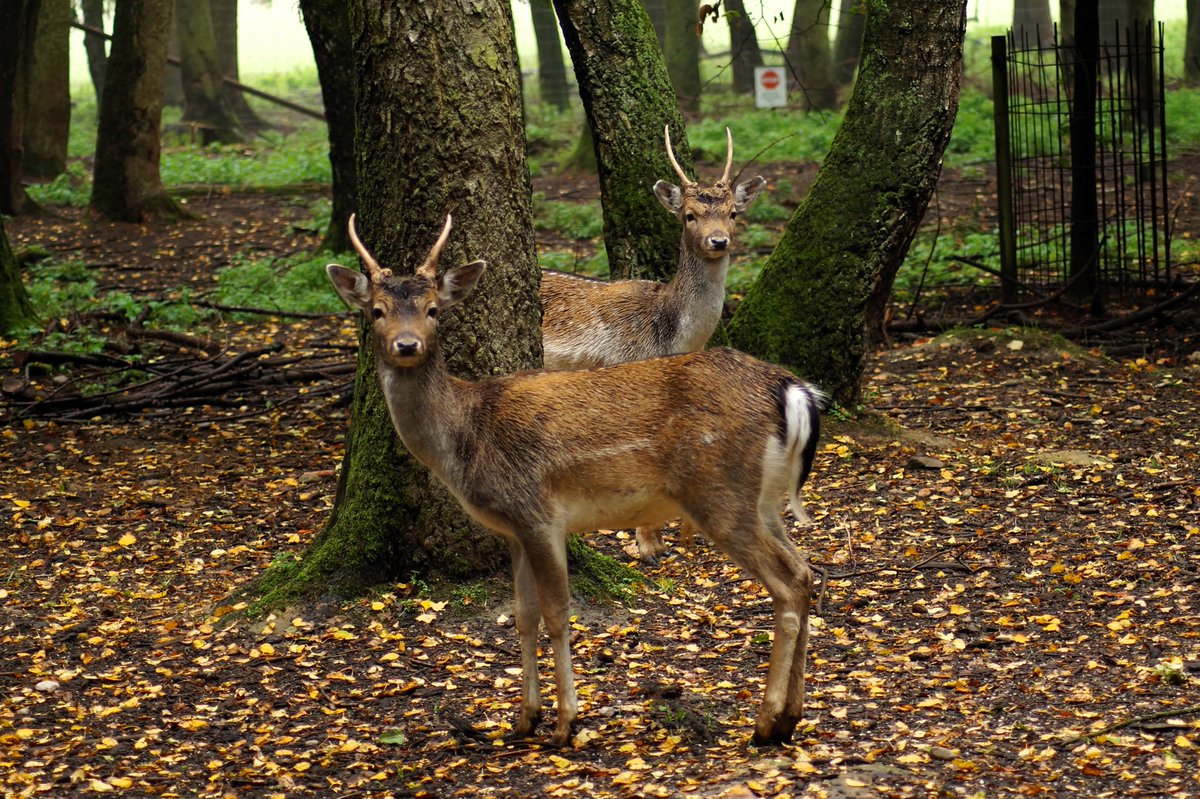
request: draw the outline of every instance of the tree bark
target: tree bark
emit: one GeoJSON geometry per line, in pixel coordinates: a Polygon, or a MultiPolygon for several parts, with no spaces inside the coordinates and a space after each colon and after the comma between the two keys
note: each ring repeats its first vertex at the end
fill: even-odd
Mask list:
{"type": "Polygon", "coordinates": [[[1053,34],[1053,23],[1050,6],[1050,0],[1014,0],[1012,28],[1018,37],[1018,44],[1022,41],[1022,35],[1031,45],[1044,46],[1050,44],[1053,34]]]}
{"type": "MultiPolygon", "coordinates": [[[[105,38],[95,33],[84,32],[84,45],[87,56],[88,67],[95,93],[97,106],[101,105],[107,60],[107,47],[105,38]]],[[[104,0],[80,0],[83,22],[90,27],[104,31],[104,0]]]]}
{"type": "Polygon", "coordinates": [[[99,115],[91,201],[91,208],[101,216],[116,220],[137,222],[156,217],[176,218],[185,214],[163,189],[160,173],[162,103],[171,13],[171,0],[122,0],[116,7],[112,43],[99,115]]]}
{"type": "Polygon", "coordinates": [[[826,110],[835,108],[837,103],[837,88],[833,79],[832,56],[829,37],[830,0],[796,0],[786,55],[792,78],[802,96],[801,107],[810,110],[826,110]]]}
{"type": "Polygon", "coordinates": [[[70,25],[73,13],[71,0],[41,0],[29,79],[28,98],[23,130],[24,152],[23,173],[29,177],[51,178],[63,172],[66,167],[71,108],[69,69],[70,60],[69,43],[70,25]]]}
{"type": "Polygon", "coordinates": [[[0,18],[5,21],[0,27],[0,213],[11,215],[21,213],[31,204],[22,182],[24,152],[23,141],[24,118],[27,102],[28,76],[32,58],[40,0],[3,0],[0,4],[0,18]]]}
{"type": "Polygon", "coordinates": [[[576,79],[594,141],[604,219],[604,237],[612,279],[638,277],[661,279],[673,273],[678,255],[680,235],[679,221],[660,206],[651,189],[657,179],[676,180],[663,145],[663,126],[669,124],[674,150],[682,167],[691,175],[691,159],[684,124],[650,20],[639,0],[555,0],[555,6],[575,71],[576,79]]]}
{"type": "Polygon", "coordinates": [[[175,0],[175,13],[178,26],[184,110],[182,121],[194,125],[199,132],[201,144],[242,142],[244,138],[235,119],[226,104],[217,53],[210,0],[175,0]]]}
{"type": "Polygon", "coordinates": [[[729,28],[732,54],[733,89],[736,94],[753,94],[755,90],[755,68],[763,65],[763,60],[753,24],[746,12],[743,0],[726,0],[725,17],[729,28]]]}
{"type": "Polygon", "coordinates": [[[4,226],[2,217],[0,217],[0,332],[5,334],[14,332],[35,319],[35,314],[22,280],[18,264],[10,246],[4,226]]]}
{"type": "MultiPolygon", "coordinates": [[[[453,373],[472,379],[540,364],[540,310],[520,84],[510,6],[507,0],[442,0],[417,4],[402,0],[358,0],[350,4],[357,92],[358,231],[380,263],[401,272],[413,272],[435,240],[448,211],[457,221],[441,260],[443,268],[483,256],[490,265],[472,299],[439,320],[439,339],[453,373]]],[[[290,579],[266,579],[268,605],[325,592],[347,596],[383,579],[407,578],[412,572],[465,576],[492,572],[507,559],[501,540],[469,521],[438,481],[402,448],[389,420],[379,383],[369,335],[361,343],[351,424],[334,510],[290,579]]]]}
{"type": "Polygon", "coordinates": [[[956,115],[966,17],[964,0],[868,0],[862,64],[842,122],[810,192],[797,209],[777,247],[735,313],[729,331],[734,346],[767,360],[782,364],[822,386],[844,407],[855,408],[861,396],[861,380],[870,351],[881,340],[883,315],[895,275],[917,229],[940,174],[941,161],[956,115]]]}
{"type": "MultiPolygon", "coordinates": [[[[213,30],[216,47],[218,76],[239,79],[238,0],[210,0],[213,30]]],[[[223,103],[242,130],[256,131],[272,127],[253,110],[242,91],[222,82],[219,86],[223,103]]]]}
{"type": "Polygon", "coordinates": [[[701,83],[699,67],[699,39],[696,29],[698,19],[697,6],[692,0],[666,0],[666,23],[664,48],[669,75],[678,103],[685,113],[697,113],[700,106],[701,83]]]}
{"type": "Polygon", "coordinates": [[[1195,0],[1188,0],[1187,7],[1187,28],[1185,40],[1184,67],[1184,81],[1187,86],[1200,86],[1200,4],[1195,0]]]}
{"type": "Polygon", "coordinates": [[[357,200],[355,154],[355,106],[354,57],[350,28],[349,11],[343,0],[300,0],[300,6],[312,46],[322,92],[329,142],[329,155],[332,171],[332,207],[329,227],[320,246],[333,252],[344,252],[351,249],[347,233],[349,216],[355,211],[357,200]]]}
{"type": "Polygon", "coordinates": [[[564,112],[569,106],[569,89],[557,19],[554,12],[552,0],[530,0],[532,19],[538,54],[538,82],[541,101],[564,112]]]}
{"type": "Polygon", "coordinates": [[[833,80],[839,89],[850,85],[860,60],[863,31],[865,24],[865,7],[860,0],[843,0],[839,13],[839,20],[833,54],[833,80]]]}

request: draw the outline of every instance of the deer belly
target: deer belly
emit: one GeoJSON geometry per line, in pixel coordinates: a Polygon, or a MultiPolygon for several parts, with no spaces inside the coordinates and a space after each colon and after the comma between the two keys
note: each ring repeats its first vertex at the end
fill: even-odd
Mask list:
{"type": "Polygon", "coordinates": [[[655,485],[618,491],[598,492],[580,491],[560,498],[559,503],[566,520],[566,532],[586,532],[598,529],[624,529],[661,523],[680,516],[682,512],[678,503],[655,485]]]}

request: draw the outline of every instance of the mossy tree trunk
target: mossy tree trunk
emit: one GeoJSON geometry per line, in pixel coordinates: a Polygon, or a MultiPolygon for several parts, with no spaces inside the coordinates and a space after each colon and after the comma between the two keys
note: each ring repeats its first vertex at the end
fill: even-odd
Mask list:
{"type": "Polygon", "coordinates": [[[755,90],[754,68],[764,65],[754,26],[745,8],[743,0],[726,0],[725,17],[729,28],[732,54],[731,59],[733,77],[732,84],[734,92],[738,94],[753,94],[755,90]]]}
{"type": "Polygon", "coordinates": [[[99,117],[90,208],[100,215],[113,220],[139,222],[149,218],[182,216],[183,212],[163,189],[160,172],[161,140],[161,119],[167,48],[171,15],[171,0],[122,0],[116,7],[112,43],[99,117]]]}
{"type": "MultiPolygon", "coordinates": [[[[238,49],[239,44],[238,27],[238,0],[211,0],[210,4],[219,75],[237,80],[240,76],[238,49]]],[[[241,129],[247,131],[259,131],[271,127],[249,104],[244,94],[236,88],[222,82],[221,91],[224,104],[236,120],[241,129]]]]}
{"type": "MultiPolygon", "coordinates": [[[[402,0],[357,0],[350,5],[357,93],[358,231],[380,263],[410,274],[427,253],[449,211],[457,221],[441,260],[443,268],[480,257],[490,264],[474,297],[439,321],[441,343],[452,372],[466,378],[505,373],[541,364],[540,309],[519,75],[510,6],[507,0],[442,0],[417,4],[402,0]]],[[[267,605],[328,593],[346,596],[385,579],[407,579],[413,572],[463,576],[491,573],[507,561],[507,547],[496,537],[469,521],[439,482],[402,447],[390,423],[378,381],[370,337],[361,343],[350,429],[333,514],[296,567],[265,579],[267,605]]]]}
{"type": "Polygon", "coordinates": [[[183,122],[193,124],[199,132],[201,144],[242,142],[244,138],[237,120],[227,105],[215,38],[211,0],[175,0],[175,13],[178,26],[184,106],[183,122]]]}
{"type": "Polygon", "coordinates": [[[837,89],[833,77],[833,66],[829,32],[830,0],[796,0],[793,15],[786,56],[793,83],[801,95],[801,107],[813,110],[828,110],[837,106],[837,89]]]}
{"type": "Polygon", "coordinates": [[[40,0],[3,0],[0,4],[0,68],[0,213],[12,215],[23,212],[30,203],[22,182],[23,158],[23,130],[28,84],[28,75],[32,55],[40,0]]]}
{"type": "Polygon", "coordinates": [[[41,0],[29,78],[28,100],[23,129],[24,148],[23,171],[27,177],[51,178],[63,172],[66,166],[71,107],[69,69],[70,58],[69,45],[70,24],[73,12],[71,0],[41,0]]]}
{"type": "Polygon", "coordinates": [[[17,330],[35,319],[35,314],[21,277],[19,266],[8,241],[2,218],[0,216],[0,333],[9,333],[17,330]]]}
{"type": "Polygon", "coordinates": [[[344,0],[300,0],[299,4],[312,46],[322,92],[329,143],[329,155],[332,171],[332,206],[329,225],[320,247],[335,252],[351,250],[347,233],[349,216],[356,208],[355,123],[355,103],[354,58],[350,29],[349,10],[344,0]]]}
{"type": "Polygon", "coordinates": [[[541,102],[552,106],[560,110],[566,110],[569,106],[570,95],[557,19],[553,7],[552,0],[530,0],[531,15],[538,55],[538,83],[541,102]]]}
{"type": "Polygon", "coordinates": [[[605,241],[611,278],[644,277],[662,279],[673,273],[679,253],[680,227],[676,218],[664,210],[651,189],[658,179],[677,181],[663,146],[663,127],[669,123],[674,150],[682,167],[691,174],[691,158],[682,117],[651,22],[640,0],[555,0],[555,6],[574,68],[579,91],[591,129],[601,189],[605,241]]]}
{"type": "MultiPolygon", "coordinates": [[[[84,42],[89,72],[94,89],[97,105],[101,104],[108,55],[106,38],[98,33],[84,32],[84,42]]],[[[80,0],[81,12],[84,24],[101,31],[105,30],[104,21],[104,0],[80,0]]]]}
{"type": "Polygon", "coordinates": [[[808,196],[797,209],[759,277],[738,308],[728,330],[735,347],[784,365],[825,388],[841,405],[853,409],[861,397],[861,380],[870,351],[880,340],[884,312],[892,284],[934,190],[957,109],[965,20],[965,0],[869,0],[860,72],[839,129],[808,196]]]}
{"type": "Polygon", "coordinates": [[[701,84],[699,65],[699,39],[696,28],[698,20],[697,4],[691,0],[666,0],[666,24],[664,49],[670,78],[679,106],[688,114],[699,112],[700,106],[701,84]]]}

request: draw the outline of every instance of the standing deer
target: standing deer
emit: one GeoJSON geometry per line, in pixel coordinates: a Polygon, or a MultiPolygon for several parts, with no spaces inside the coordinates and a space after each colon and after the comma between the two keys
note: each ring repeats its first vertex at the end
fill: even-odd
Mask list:
{"type": "Polygon", "coordinates": [[[443,482],[473,519],[508,540],[513,564],[516,622],[521,644],[523,691],[514,736],[529,736],[541,718],[536,645],[540,615],[553,645],[558,719],[550,743],[566,746],[577,716],[568,622],[567,534],[600,528],[650,524],[681,515],[701,527],[737,564],[765,585],[774,602],[775,624],[764,699],[757,714],[753,741],[761,743],[788,741],[802,713],[812,574],[780,524],[779,497],[786,493],[794,506],[812,465],[825,395],[786,371],[726,348],[586,370],[558,372],[533,371],[472,382],[450,376],[438,345],[437,316],[470,294],[486,264],[478,260],[436,276],[436,265],[451,228],[451,218],[414,276],[398,277],[378,264],[359,239],[351,216],[349,236],[364,264],[365,274],[331,263],[326,271],[342,299],[363,310],[372,329],[380,382],[393,423],[405,447],[443,482]]]}
{"type": "MultiPolygon", "coordinates": [[[[730,186],[730,175],[733,163],[733,140],[727,127],[727,161],[721,178],[709,188],[689,179],[673,155],[668,126],[663,129],[667,156],[680,181],[680,187],[660,179],[653,188],[656,196],[666,209],[678,217],[683,227],[678,269],[669,283],[644,280],[603,281],[552,270],[543,270],[540,292],[543,309],[542,327],[545,368],[556,370],[581,369],[701,350],[711,337],[722,315],[732,236],[737,215],[753,203],[767,183],[760,175],[730,186]]],[[[642,527],[635,531],[641,559],[652,560],[667,550],[659,527],[642,527]]],[[[690,538],[692,530],[685,524],[683,535],[690,538]]]]}

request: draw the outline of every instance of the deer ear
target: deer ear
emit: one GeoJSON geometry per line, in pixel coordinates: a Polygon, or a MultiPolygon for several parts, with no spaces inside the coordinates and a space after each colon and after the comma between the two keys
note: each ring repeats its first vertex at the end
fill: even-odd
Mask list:
{"type": "Polygon", "coordinates": [[[361,272],[333,263],[327,265],[326,270],[330,280],[338,293],[346,303],[353,307],[364,309],[370,305],[369,279],[361,272]]]}
{"type": "Polygon", "coordinates": [[[485,261],[479,260],[452,269],[443,274],[438,281],[438,298],[441,308],[449,307],[459,302],[470,294],[487,265],[485,261]]]}
{"type": "Polygon", "coordinates": [[[761,176],[756,176],[740,183],[735,187],[734,192],[735,208],[740,212],[753,203],[766,186],[766,180],[761,176]]]}
{"type": "Polygon", "coordinates": [[[657,198],[663,206],[673,214],[677,214],[682,206],[682,190],[677,186],[664,180],[659,180],[654,186],[653,190],[657,198]]]}

